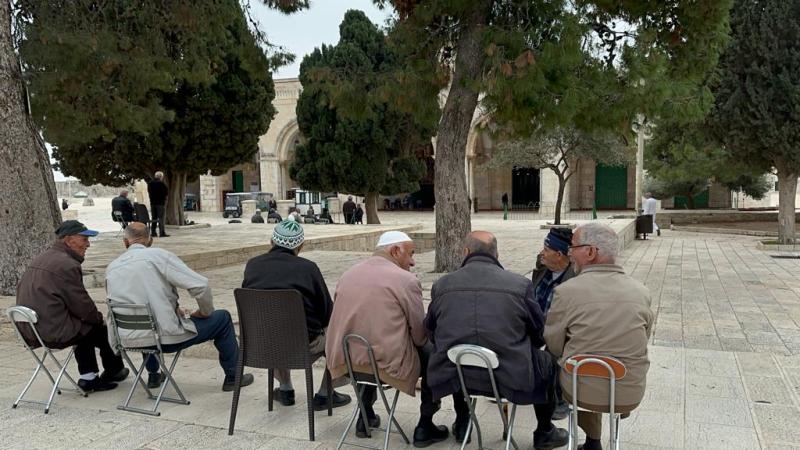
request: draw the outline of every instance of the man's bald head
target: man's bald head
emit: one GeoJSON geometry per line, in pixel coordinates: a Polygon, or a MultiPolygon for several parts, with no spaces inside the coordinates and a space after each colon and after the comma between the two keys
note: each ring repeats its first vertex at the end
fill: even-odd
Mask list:
{"type": "Polygon", "coordinates": [[[150,231],[144,223],[138,222],[130,222],[125,230],[123,240],[125,244],[126,248],[134,244],[141,244],[149,247],[152,243],[152,239],[150,235],[150,231]]]}
{"type": "Polygon", "coordinates": [[[497,239],[493,234],[487,231],[473,231],[466,236],[463,243],[464,253],[464,257],[474,253],[485,253],[497,258],[498,256],[497,239]]]}

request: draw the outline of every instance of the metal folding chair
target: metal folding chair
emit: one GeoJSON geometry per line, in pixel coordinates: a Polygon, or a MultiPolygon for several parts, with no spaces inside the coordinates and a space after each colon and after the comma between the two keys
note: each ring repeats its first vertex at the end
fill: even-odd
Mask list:
{"type": "Polygon", "coordinates": [[[122,211],[112,211],[112,216],[114,217],[114,221],[119,223],[121,228],[120,229],[115,236],[115,237],[119,237],[119,236],[124,230],[127,226],[127,222],[123,219],[122,211]]]}
{"type": "Polygon", "coordinates": [[[379,450],[387,450],[389,446],[389,439],[393,424],[406,443],[411,443],[395,418],[396,407],[400,392],[396,390],[390,407],[384,391],[393,387],[380,381],[377,365],[371,345],[364,337],[354,334],[349,334],[343,337],[342,344],[348,373],[356,398],[356,405],[350,420],[337,445],[336,450],[341,449],[344,444],[365,448],[379,450]],[[386,428],[376,428],[385,432],[383,447],[375,447],[353,442],[344,442],[360,412],[364,424],[367,436],[371,438],[371,429],[367,415],[362,399],[363,388],[367,386],[374,386],[379,394],[388,415],[386,428]],[[354,374],[351,358],[350,351],[351,340],[366,346],[373,374],[354,374]],[[372,381],[368,381],[371,375],[372,381]]]}
{"type": "Polygon", "coordinates": [[[494,371],[499,365],[499,361],[495,352],[487,348],[470,344],[461,344],[448,349],[448,357],[456,366],[463,395],[467,402],[470,412],[470,420],[461,449],[465,449],[474,423],[476,429],[479,449],[483,449],[481,431],[475,411],[477,397],[470,394],[463,375],[463,365],[487,369],[494,396],[504,427],[503,435],[506,442],[505,449],[510,449],[512,445],[516,449],[520,449],[513,438],[513,429],[517,404],[512,403],[510,417],[507,419],[503,406],[503,399],[500,397],[494,375],[494,371]]]}
{"type": "Polygon", "coordinates": [[[82,390],[70,375],[65,371],[74,354],[74,347],[71,347],[66,358],[62,363],[54,356],[51,349],[45,345],[36,328],[38,316],[34,310],[24,306],[13,306],[6,309],[6,314],[13,327],[18,338],[37,362],[36,368],[21,393],[11,407],[16,408],[20,402],[44,405],[44,414],[48,413],[56,393],[61,394],[59,384],[64,376],[74,386],[74,390],[86,397],[87,393],[82,390]],[[23,400],[23,398],[40,372],[44,372],[53,385],[47,401],[23,400]],[[18,322],[28,323],[43,350],[41,356],[37,354],[33,347],[25,340],[19,328],[18,322]],[[44,363],[49,355],[59,369],[58,375],[54,378],[44,363]]]}
{"type": "Polygon", "coordinates": [[[169,369],[166,364],[160,338],[161,333],[157,321],[153,315],[149,305],[129,304],[118,303],[108,299],[110,321],[113,325],[115,341],[115,348],[123,357],[135,375],[135,379],[123,404],[118,405],[117,409],[156,416],[161,416],[157,411],[159,404],[163,401],[187,405],[191,403],[185,397],[173,377],[173,371],[179,358],[181,351],[176,351],[169,369]],[[152,355],[157,358],[163,375],[165,377],[157,394],[155,396],[142,377],[146,372],[145,367],[147,359],[152,355]],[[153,346],[124,346],[119,333],[119,329],[149,331],[153,341],[153,346]],[[131,400],[138,384],[141,385],[150,400],[155,400],[153,408],[149,410],[130,406],[131,400]],[[142,353],[143,359],[137,370],[136,366],[129,357],[128,351],[142,353]],[[179,398],[174,398],[163,396],[168,384],[172,385],[179,398]]]}
{"type": "Polygon", "coordinates": [[[610,425],[609,448],[616,450],[620,449],[620,433],[619,428],[620,414],[615,412],[615,393],[616,381],[622,379],[626,374],[627,370],[624,364],[616,358],[606,356],[587,354],[577,354],[565,360],[565,371],[572,376],[572,402],[568,426],[569,434],[568,449],[573,450],[577,444],[577,426],[579,410],[601,413],[606,411],[595,411],[578,406],[578,377],[589,377],[604,378],[609,380],[609,407],[610,425]]]}

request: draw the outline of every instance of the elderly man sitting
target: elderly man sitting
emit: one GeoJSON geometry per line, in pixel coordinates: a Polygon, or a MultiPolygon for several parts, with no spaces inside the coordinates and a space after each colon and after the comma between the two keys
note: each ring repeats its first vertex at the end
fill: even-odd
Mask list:
{"type": "MultiPolygon", "coordinates": [[[[235,387],[235,377],[239,349],[231,317],[227,310],[214,310],[212,293],[206,278],[187,267],[175,254],[160,248],[152,248],[152,239],[145,224],[133,221],[125,230],[123,242],[127,250],[107,266],[106,273],[107,298],[115,303],[149,305],[161,330],[162,350],[169,354],[211,340],[219,352],[219,361],[225,374],[222,391],[232,391],[235,387]],[[199,308],[190,314],[178,305],[178,288],[187,290],[197,301],[199,308]]],[[[157,359],[151,355],[146,366],[149,373],[148,388],[158,388],[164,379],[163,374],[159,374],[159,365],[157,359]]],[[[143,338],[138,330],[119,330],[121,339],[128,345],[152,345],[152,338],[143,338]]],[[[254,375],[246,374],[242,377],[241,385],[246,386],[253,383],[254,375]]],[[[109,341],[114,341],[113,333],[109,332],[109,341]]]]}
{"type": "MultiPolygon", "coordinates": [[[[448,438],[447,427],[434,425],[432,417],[440,409],[440,403],[434,400],[427,382],[427,360],[432,347],[427,342],[423,322],[422,290],[420,280],[409,271],[414,265],[414,243],[406,234],[398,231],[388,231],[381,236],[373,256],[345,271],[337,285],[326,349],[331,376],[337,377],[348,374],[341,341],[346,334],[357,334],[367,339],[373,349],[381,380],[399,390],[413,396],[418,378],[422,375],[420,417],[413,439],[415,447],[425,447],[448,438]]],[[[354,372],[372,374],[368,353],[363,346],[354,345],[350,348],[354,372]]],[[[362,399],[371,428],[379,426],[381,420],[372,407],[376,399],[376,388],[368,386],[363,389],[362,399]]],[[[366,428],[360,415],[355,432],[358,437],[366,437],[366,428]]],[[[461,399],[461,410],[468,410],[465,402],[461,399]]]]}
{"type": "MultiPolygon", "coordinates": [[[[505,270],[499,263],[496,237],[485,231],[474,231],[466,237],[463,248],[464,260],[460,269],[441,278],[434,284],[431,293],[432,298],[425,324],[434,346],[428,369],[430,373],[429,380],[435,399],[451,394],[461,398],[459,381],[455,365],[448,359],[447,351],[457,344],[476,344],[496,352],[500,365],[494,372],[499,393],[505,398],[516,404],[533,404],[538,424],[533,436],[535,450],[548,449],[566,445],[568,436],[566,430],[555,427],[551,420],[555,406],[555,384],[557,368],[551,356],[539,348],[543,345],[542,333],[544,321],[540,309],[534,300],[531,282],[522,276],[505,270]]],[[[465,380],[471,391],[481,395],[494,396],[486,370],[467,367],[464,371],[465,380]]],[[[467,408],[460,410],[457,405],[453,432],[458,442],[469,441],[466,431],[469,421],[469,412],[467,408]]]]}
{"type": "MultiPolygon", "coordinates": [[[[544,335],[548,350],[558,357],[562,367],[568,357],[577,354],[594,354],[618,358],[627,368],[627,375],[616,383],[615,412],[628,413],[638,406],[644,395],[648,365],[647,344],[654,318],[650,305],[650,295],[647,288],[626,274],[621,266],[616,264],[618,237],[610,227],[594,222],[579,227],[573,235],[570,255],[578,276],[556,288],[553,303],[547,317],[544,335]]],[[[579,406],[594,411],[609,411],[608,379],[584,377],[579,380],[579,406]]],[[[600,441],[602,420],[601,413],[579,411],[578,424],[587,433],[583,450],[602,450],[600,441]]],[[[566,401],[571,402],[572,378],[563,370],[560,379],[566,401]]]]}
{"type": "MultiPolygon", "coordinates": [[[[326,345],[325,331],[331,318],[332,303],[328,289],[319,267],[312,261],[299,256],[304,244],[304,232],[301,224],[288,219],[281,222],[274,227],[271,240],[272,247],[267,253],[254,257],[246,263],[242,288],[267,290],[280,289],[293,289],[299,291],[303,299],[310,353],[315,356],[322,356],[326,345]]],[[[296,401],[289,369],[276,369],[274,373],[279,382],[279,386],[275,391],[275,397],[285,406],[292,406],[296,401]]],[[[329,394],[325,380],[324,379],[313,399],[314,410],[322,410],[326,408],[329,394]]],[[[351,400],[349,396],[334,391],[331,401],[333,408],[347,405],[351,400]]]]}

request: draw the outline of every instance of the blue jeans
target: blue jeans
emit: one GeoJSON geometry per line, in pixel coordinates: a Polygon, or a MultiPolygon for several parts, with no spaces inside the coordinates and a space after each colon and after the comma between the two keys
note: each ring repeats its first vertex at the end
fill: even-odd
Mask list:
{"type": "MultiPolygon", "coordinates": [[[[197,330],[197,335],[191,339],[177,344],[162,345],[162,352],[167,353],[173,353],[213,339],[215,346],[219,353],[219,361],[227,379],[235,378],[239,348],[231,317],[227,310],[216,310],[207,318],[190,318],[197,330]]],[[[145,365],[149,373],[158,373],[160,367],[157,359],[154,355],[150,355],[145,365]]]]}

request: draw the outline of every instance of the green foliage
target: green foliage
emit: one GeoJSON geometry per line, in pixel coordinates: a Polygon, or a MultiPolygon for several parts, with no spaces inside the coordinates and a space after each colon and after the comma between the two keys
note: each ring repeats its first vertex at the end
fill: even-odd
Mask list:
{"type": "Polygon", "coordinates": [[[465,81],[484,94],[480,105],[496,122],[510,127],[523,139],[539,127],[573,126],[588,131],[603,129],[626,133],[635,114],[689,121],[703,116],[713,104],[706,82],[727,41],[728,15],[732,0],[695,2],[680,1],[644,2],[633,0],[598,0],[587,2],[575,2],[535,0],[447,0],[422,2],[397,0],[391,2],[400,13],[401,20],[392,34],[392,41],[407,62],[394,74],[398,92],[405,93],[399,103],[422,117],[435,120],[437,115],[413,102],[447,85],[451,68],[456,62],[455,49],[469,22],[468,17],[476,8],[488,8],[488,19],[480,25],[482,36],[482,70],[478,78],[465,81]]]}
{"type": "Polygon", "coordinates": [[[800,75],[800,48],[797,44],[800,39],[800,1],[767,0],[763,1],[739,0],[733,11],[731,22],[733,40],[720,62],[719,84],[716,95],[716,104],[712,118],[719,137],[736,157],[767,171],[773,167],[796,174],[800,171],[800,75]]]}
{"type": "MultiPolygon", "coordinates": [[[[296,149],[294,162],[290,168],[290,175],[305,188],[324,191],[340,191],[363,194],[380,192],[387,195],[417,191],[426,166],[416,158],[418,153],[423,153],[429,148],[432,129],[420,126],[409,116],[392,107],[375,88],[385,81],[381,78],[398,62],[386,46],[384,34],[360,11],[347,11],[340,28],[340,40],[336,46],[323,46],[305,57],[300,68],[300,80],[304,88],[297,105],[298,126],[305,139],[296,149]]],[[[435,102],[435,96],[428,101],[435,102]]]]}
{"type": "Polygon", "coordinates": [[[76,176],[86,183],[122,184],[151,175],[156,168],[169,173],[186,173],[190,179],[209,170],[218,175],[237,164],[250,160],[257,150],[257,140],[267,129],[274,112],[271,102],[274,97],[269,61],[250,30],[237,0],[195,2],[182,0],[139,2],[116,0],[99,3],[87,0],[63,3],[38,0],[21,0],[18,13],[22,39],[20,50],[30,87],[33,114],[46,139],[55,146],[54,155],[59,169],[66,175],[76,176]]]}
{"type": "Polygon", "coordinates": [[[733,179],[725,181],[723,184],[729,189],[734,192],[740,192],[745,194],[756,200],[760,200],[764,198],[768,192],[772,189],[773,181],[766,173],[759,176],[747,175],[742,175],[733,179]]]}

